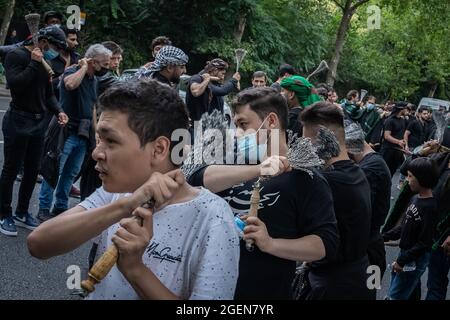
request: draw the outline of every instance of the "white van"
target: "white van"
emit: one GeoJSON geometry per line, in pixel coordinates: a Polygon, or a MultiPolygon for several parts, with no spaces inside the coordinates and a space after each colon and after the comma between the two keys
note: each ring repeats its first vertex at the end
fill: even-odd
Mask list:
{"type": "Polygon", "coordinates": [[[445,110],[448,111],[450,110],[450,101],[441,100],[432,98],[422,98],[418,107],[419,110],[422,107],[427,107],[432,109],[433,110],[439,110],[445,107],[445,110]]]}

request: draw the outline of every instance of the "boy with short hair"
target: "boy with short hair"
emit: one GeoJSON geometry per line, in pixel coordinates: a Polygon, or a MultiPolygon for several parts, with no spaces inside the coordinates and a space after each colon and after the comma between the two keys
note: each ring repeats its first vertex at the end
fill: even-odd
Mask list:
{"type": "Polygon", "coordinates": [[[401,250],[397,259],[392,265],[392,275],[388,298],[392,300],[408,300],[419,284],[420,286],[420,279],[425,270],[428,265],[432,243],[433,229],[433,222],[436,211],[436,202],[431,191],[438,182],[439,175],[437,167],[433,160],[426,158],[417,158],[409,163],[407,167],[408,175],[407,180],[412,191],[418,193],[411,200],[404,219],[402,225],[391,230],[383,235],[385,241],[401,239],[399,246],[401,250]]]}

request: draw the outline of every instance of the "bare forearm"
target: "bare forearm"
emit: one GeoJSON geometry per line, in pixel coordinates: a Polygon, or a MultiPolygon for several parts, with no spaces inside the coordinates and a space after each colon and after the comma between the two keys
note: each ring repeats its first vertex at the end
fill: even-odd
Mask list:
{"type": "Polygon", "coordinates": [[[411,133],[411,132],[407,130],[406,132],[405,130],[404,138],[405,144],[408,145],[409,136],[411,133]]]}
{"type": "Polygon", "coordinates": [[[177,300],[180,298],[175,295],[166,287],[161,282],[154,274],[154,273],[143,264],[136,270],[131,272],[124,275],[125,277],[136,292],[142,299],[149,300],[177,300]]]}
{"type": "Polygon", "coordinates": [[[246,182],[259,176],[261,171],[259,165],[211,165],[205,170],[203,179],[203,183],[206,188],[215,193],[228,189],[240,183],[246,182]]]}
{"type": "Polygon", "coordinates": [[[81,67],[78,71],[64,78],[64,84],[67,90],[73,90],[77,89],[80,85],[87,71],[87,67],[81,67]]]}
{"type": "Polygon", "coordinates": [[[297,239],[272,239],[272,243],[270,247],[267,252],[272,255],[285,259],[296,261],[310,262],[319,260],[325,257],[326,254],[325,247],[321,238],[315,235],[310,235],[297,239]]]}
{"type": "Polygon", "coordinates": [[[385,132],[384,137],[387,141],[392,143],[395,144],[399,144],[400,142],[401,141],[395,138],[389,133],[385,132]]]}
{"type": "Polygon", "coordinates": [[[207,80],[203,80],[203,82],[199,83],[195,83],[191,85],[191,91],[193,96],[196,97],[197,97],[203,94],[205,91],[209,83],[209,80],[205,79],[207,80]]]}
{"type": "Polygon", "coordinates": [[[49,220],[42,224],[29,235],[27,240],[30,253],[34,256],[41,259],[45,259],[72,251],[87,241],[93,238],[112,225],[118,222],[123,218],[131,214],[132,209],[126,199],[121,199],[111,204],[100,208],[87,211],[81,207],[78,206],[61,215],[49,220]]]}

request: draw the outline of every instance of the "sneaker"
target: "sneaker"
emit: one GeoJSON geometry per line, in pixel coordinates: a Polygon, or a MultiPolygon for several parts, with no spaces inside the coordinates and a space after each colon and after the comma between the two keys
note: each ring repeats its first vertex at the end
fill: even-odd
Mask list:
{"type": "Polygon", "coordinates": [[[22,213],[16,212],[13,218],[17,226],[25,228],[29,230],[33,230],[37,227],[39,226],[39,222],[32,216],[28,213],[22,213]]]}
{"type": "Polygon", "coordinates": [[[39,211],[37,217],[41,222],[44,222],[54,217],[50,212],[50,210],[48,209],[39,209],[39,211]]]}
{"type": "Polygon", "coordinates": [[[72,197],[76,198],[80,198],[80,190],[74,185],[73,184],[69,193],[69,196],[72,197]]]}
{"type": "Polygon", "coordinates": [[[17,231],[15,223],[12,217],[7,217],[5,218],[0,220],[0,232],[8,236],[17,236],[17,231]]]}
{"type": "Polygon", "coordinates": [[[60,214],[68,210],[67,208],[58,208],[54,207],[51,213],[51,216],[54,217],[55,217],[60,214]]]}

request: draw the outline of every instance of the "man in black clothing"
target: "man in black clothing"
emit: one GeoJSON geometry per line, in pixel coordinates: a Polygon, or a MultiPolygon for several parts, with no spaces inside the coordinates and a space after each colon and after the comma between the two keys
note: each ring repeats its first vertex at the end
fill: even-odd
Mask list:
{"type": "Polygon", "coordinates": [[[416,113],[415,117],[409,121],[407,128],[404,135],[405,145],[405,150],[413,151],[417,147],[421,145],[425,142],[425,138],[427,126],[426,122],[428,118],[429,114],[429,109],[425,108],[420,108],[416,113]]]}
{"type": "Polygon", "coordinates": [[[7,81],[11,89],[12,100],[10,104],[10,108],[4,116],[2,128],[4,139],[4,157],[5,161],[0,179],[0,213],[2,217],[0,221],[0,231],[6,235],[17,236],[15,221],[19,225],[32,230],[39,224],[28,212],[29,203],[38,174],[43,147],[45,133],[48,123],[47,111],[50,111],[57,116],[60,124],[65,125],[69,119],[59,105],[54,94],[48,73],[42,64],[42,59],[55,57],[58,47],[65,44],[65,35],[57,26],[51,26],[40,30],[38,47],[34,48],[31,42],[26,42],[24,47],[20,47],[7,54],[5,65],[7,81]],[[20,188],[17,209],[13,218],[12,214],[11,201],[14,181],[22,163],[24,163],[24,173],[20,188]]]}
{"type": "Polygon", "coordinates": [[[66,69],[71,66],[78,64],[80,57],[80,55],[75,51],[78,46],[78,31],[75,29],[69,29],[65,26],[60,26],[61,30],[65,33],[67,45],[66,49],[60,49],[59,54],[56,58],[51,61],[51,67],[55,74],[54,75],[52,81],[54,91],[57,98],[59,101],[59,85],[63,74],[66,69]]]}
{"type": "Polygon", "coordinates": [[[284,98],[272,88],[265,87],[246,90],[240,93],[233,104],[234,120],[238,130],[239,139],[253,140],[252,145],[256,144],[260,150],[267,149],[262,158],[267,158],[259,165],[212,165],[200,170],[192,176],[190,181],[196,185],[203,185],[212,191],[217,193],[227,201],[236,215],[247,215],[250,207],[250,198],[254,183],[261,174],[272,175],[269,179],[263,181],[260,194],[258,217],[242,217],[248,223],[244,231],[244,240],[253,239],[256,245],[254,251],[250,252],[245,248],[245,242],[241,241],[239,276],[235,295],[235,299],[292,299],[291,284],[294,277],[296,261],[315,261],[326,257],[330,259],[334,256],[338,243],[338,237],[329,186],[319,172],[313,170],[312,175],[299,170],[291,170],[285,157],[288,150],[286,142],[287,108],[284,98]],[[256,135],[248,134],[258,129],[269,131],[269,138],[260,132],[256,135]],[[273,143],[278,143],[280,150],[272,150],[273,143]]]}
{"type": "Polygon", "coordinates": [[[270,86],[275,89],[279,92],[281,92],[281,81],[286,78],[292,76],[296,74],[296,72],[293,66],[288,64],[281,64],[278,70],[278,79],[270,86]]]}
{"type": "Polygon", "coordinates": [[[304,108],[308,107],[314,103],[320,101],[320,97],[316,94],[312,84],[306,79],[300,76],[291,76],[283,79],[280,84],[282,89],[282,93],[287,102],[289,110],[289,122],[288,129],[302,137],[302,128],[299,117],[304,108]]]}
{"type": "Polygon", "coordinates": [[[218,58],[207,62],[207,64],[203,70],[190,78],[186,94],[186,103],[191,121],[198,121],[204,113],[211,113],[215,110],[219,110],[223,114],[223,96],[227,95],[238,88],[238,84],[240,79],[240,74],[236,72],[233,76],[225,85],[220,86],[220,83],[224,81],[225,75],[229,65],[223,59],[218,58]]]}
{"type": "Polygon", "coordinates": [[[384,133],[384,140],[380,152],[389,168],[392,177],[403,162],[405,160],[403,151],[406,145],[404,139],[404,134],[406,130],[406,121],[403,116],[407,113],[406,107],[407,103],[405,102],[396,102],[391,115],[385,122],[384,133]]]}
{"type": "Polygon", "coordinates": [[[381,227],[384,223],[390,208],[391,184],[391,177],[389,169],[380,154],[375,152],[368,144],[365,140],[364,133],[360,126],[354,123],[346,124],[345,133],[346,146],[350,158],[356,162],[364,172],[369,183],[371,194],[371,202],[372,212],[370,238],[368,250],[368,257],[371,265],[379,265],[382,277],[386,269],[386,253],[383,239],[380,232],[381,227]]]}
{"type": "Polygon", "coordinates": [[[339,149],[332,153],[330,158],[326,159],[326,168],[322,171],[331,188],[339,233],[341,239],[336,258],[324,260],[313,264],[309,276],[312,289],[307,299],[334,300],[375,299],[376,295],[375,290],[369,290],[367,284],[369,260],[367,254],[369,242],[371,218],[371,211],[370,188],[363,171],[349,159],[345,144],[344,121],[344,115],[341,109],[328,102],[318,102],[303,111],[301,115],[301,119],[303,126],[303,136],[310,138],[318,143],[317,139],[324,127],[332,132],[339,144],[339,149]]]}
{"type": "Polygon", "coordinates": [[[159,82],[175,88],[179,82],[181,77],[186,71],[186,65],[189,61],[188,57],[181,49],[171,46],[164,46],[158,53],[150,68],[141,67],[135,75],[136,78],[147,77],[153,79],[159,82]]]}

